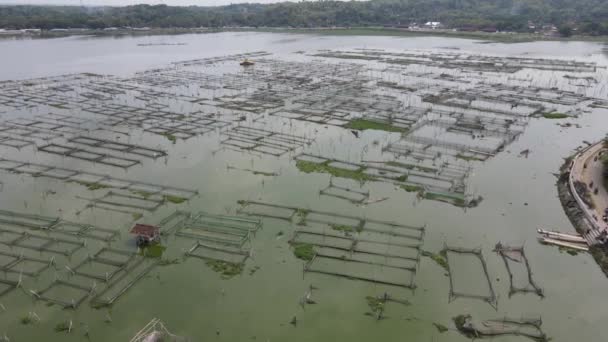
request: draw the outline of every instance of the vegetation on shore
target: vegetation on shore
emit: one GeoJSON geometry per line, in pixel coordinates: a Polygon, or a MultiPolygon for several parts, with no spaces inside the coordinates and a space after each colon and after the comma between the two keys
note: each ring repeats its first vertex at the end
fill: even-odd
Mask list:
{"type": "Polygon", "coordinates": [[[251,27],[316,28],[343,27],[402,27],[414,22],[438,21],[450,28],[459,28],[465,31],[477,31],[494,32],[498,31],[533,32],[548,24],[557,25],[559,34],[567,38],[574,34],[597,35],[608,35],[608,3],[602,0],[583,0],[566,2],[551,0],[522,0],[515,4],[511,1],[495,0],[428,1],[412,0],[331,1],[285,2],[266,4],[248,3],[214,7],[191,6],[187,7],[160,5],[139,5],[119,7],[43,6],[20,5],[0,6],[0,28],[16,29],[35,28],[46,30],[56,28],[76,28],[99,29],[114,27],[188,28],[251,27]]]}

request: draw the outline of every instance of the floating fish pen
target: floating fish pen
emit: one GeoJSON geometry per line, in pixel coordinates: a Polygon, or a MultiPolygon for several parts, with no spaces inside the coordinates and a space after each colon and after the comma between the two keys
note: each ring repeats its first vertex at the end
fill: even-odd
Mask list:
{"type": "Polygon", "coordinates": [[[295,150],[300,147],[311,144],[314,140],[301,136],[271,131],[259,128],[241,126],[237,126],[232,129],[223,133],[224,137],[221,144],[243,150],[244,151],[249,151],[272,155],[277,157],[295,150]]]}
{"type": "Polygon", "coordinates": [[[488,303],[497,310],[497,298],[488,272],[487,265],[483,256],[481,249],[472,249],[449,247],[446,245],[443,251],[446,257],[450,283],[449,301],[452,301],[460,297],[476,299],[480,299],[488,303]],[[466,267],[468,273],[475,271],[473,268],[477,268],[479,278],[474,284],[483,284],[482,288],[476,290],[471,288],[471,283],[467,284],[466,280],[471,281],[471,274],[467,275],[466,279],[461,280],[458,275],[463,273],[455,268],[457,261],[460,261],[460,266],[466,267]]]}
{"type": "Polygon", "coordinates": [[[581,62],[570,60],[512,57],[502,57],[483,55],[473,55],[464,53],[415,51],[401,52],[393,52],[383,51],[379,52],[339,50],[330,51],[312,54],[316,57],[361,60],[382,62],[393,65],[422,65],[447,69],[463,69],[475,71],[510,73],[514,73],[523,69],[530,69],[572,72],[595,72],[597,68],[596,63],[581,62]]]}
{"type": "Polygon", "coordinates": [[[181,224],[175,235],[188,238],[207,243],[240,248],[247,242],[251,241],[252,235],[263,226],[260,220],[234,216],[214,215],[200,212],[181,224]]]}
{"type": "Polygon", "coordinates": [[[35,141],[23,139],[21,138],[15,138],[10,136],[4,135],[0,135],[0,146],[4,146],[14,148],[19,150],[27,146],[35,145],[35,141]]]}
{"type": "Polygon", "coordinates": [[[70,283],[62,280],[57,279],[44,289],[37,291],[31,291],[32,295],[39,299],[50,303],[59,305],[65,308],[77,309],[79,305],[83,303],[91,294],[94,289],[93,288],[70,283]]]}
{"type": "Polygon", "coordinates": [[[23,229],[41,231],[47,231],[52,233],[84,238],[88,238],[105,241],[110,241],[115,239],[120,233],[115,230],[102,228],[86,224],[81,224],[63,220],[59,218],[39,215],[21,213],[10,211],[0,210],[0,223],[23,229]]]}
{"type": "Polygon", "coordinates": [[[126,158],[116,155],[106,153],[102,153],[90,150],[69,146],[52,143],[43,146],[39,146],[36,150],[61,156],[74,158],[94,163],[99,164],[127,169],[135,165],[141,164],[141,161],[133,159],[126,158]]]}
{"type": "Polygon", "coordinates": [[[139,192],[144,192],[151,195],[158,194],[186,199],[189,199],[199,193],[194,190],[150,183],[113,177],[107,175],[73,169],[62,168],[46,164],[41,164],[26,162],[3,158],[0,158],[0,170],[17,174],[27,174],[34,177],[46,177],[84,185],[90,188],[113,188],[139,192]]]}
{"type": "MultiPolygon", "coordinates": [[[[445,164],[438,167],[425,166],[414,162],[410,163],[397,161],[377,162],[367,162],[357,163],[308,154],[300,154],[295,157],[297,168],[306,173],[326,173],[338,178],[346,178],[361,182],[386,182],[398,185],[406,191],[411,192],[446,194],[449,202],[452,198],[460,198],[453,204],[460,205],[468,205],[465,196],[465,181],[469,172],[468,168],[460,168],[455,165],[445,164]]],[[[398,145],[389,145],[388,149],[394,151],[398,145]]]]}
{"type": "Polygon", "coordinates": [[[31,277],[38,277],[43,272],[51,267],[54,263],[54,258],[47,260],[44,259],[26,256],[22,254],[9,253],[0,251],[0,271],[5,272],[22,274],[31,277]]]}
{"type": "Polygon", "coordinates": [[[347,225],[320,225],[307,223],[307,225],[298,228],[290,242],[296,249],[300,246],[312,246],[313,256],[304,266],[304,272],[317,273],[366,281],[381,284],[415,289],[415,276],[420,256],[420,247],[422,243],[422,238],[418,239],[410,235],[380,233],[376,231],[363,230],[347,225]]]}
{"type": "Polygon", "coordinates": [[[509,276],[510,284],[509,297],[517,293],[534,293],[541,297],[544,297],[544,293],[542,288],[538,286],[534,280],[530,265],[525,253],[523,247],[512,247],[503,245],[499,242],[494,249],[500,255],[503,260],[509,276]],[[515,274],[519,275],[516,279],[515,274]]]}
{"type": "MultiPolygon", "coordinates": [[[[117,274],[132,264],[136,257],[135,252],[126,251],[105,247],[92,256],[89,256],[70,270],[72,274],[92,279],[92,280],[107,283],[117,274]]],[[[140,257],[138,261],[144,261],[140,257]]]]}
{"type": "Polygon", "coordinates": [[[138,256],[136,256],[128,265],[116,273],[117,274],[111,278],[104,288],[95,295],[91,300],[91,305],[98,307],[111,305],[142,279],[153,269],[158,265],[159,261],[155,258],[149,258],[138,256]]]}
{"type": "Polygon", "coordinates": [[[197,241],[192,247],[185,252],[185,256],[189,257],[193,257],[209,261],[217,261],[242,266],[251,254],[250,250],[239,247],[224,246],[213,245],[197,241]]]}
{"type": "Polygon", "coordinates": [[[61,255],[69,257],[74,253],[85,246],[85,242],[81,241],[71,240],[59,237],[55,234],[50,232],[46,235],[43,235],[26,231],[17,232],[17,231],[0,228],[0,244],[8,246],[11,248],[20,248],[32,250],[40,252],[48,252],[48,253],[61,255]]]}
{"type": "Polygon", "coordinates": [[[306,225],[312,223],[325,224],[343,231],[352,232],[385,234],[381,236],[391,236],[397,238],[413,239],[416,242],[420,242],[424,238],[425,226],[416,226],[406,225],[394,222],[378,220],[322,211],[255,201],[239,201],[240,207],[237,212],[253,216],[273,218],[284,220],[301,225],[306,225]]]}
{"type": "Polygon", "coordinates": [[[349,202],[357,204],[361,204],[368,200],[370,195],[369,191],[361,191],[347,187],[335,184],[331,178],[328,186],[320,190],[319,193],[321,195],[345,200],[349,202]]]}
{"type": "Polygon", "coordinates": [[[169,215],[161,220],[158,224],[162,236],[167,236],[172,234],[183,226],[192,217],[192,213],[184,211],[180,211],[178,210],[169,215]]]}
{"type": "Polygon", "coordinates": [[[47,141],[54,139],[63,137],[62,133],[36,129],[30,127],[13,125],[5,122],[0,122],[0,131],[3,135],[8,136],[15,136],[20,137],[16,139],[21,139],[29,141],[32,139],[37,139],[47,141]]]}
{"type": "Polygon", "coordinates": [[[149,158],[154,159],[168,155],[165,151],[157,149],[153,149],[146,147],[137,145],[122,143],[114,141],[85,136],[79,136],[68,139],[68,143],[84,145],[100,149],[106,149],[120,152],[128,154],[132,154],[149,158]]]}
{"type": "Polygon", "coordinates": [[[89,202],[89,206],[109,210],[122,210],[123,208],[127,208],[151,212],[153,212],[166,203],[166,197],[162,195],[150,195],[146,193],[141,194],[137,192],[123,193],[112,191],[110,191],[98,198],[87,199],[89,202]]]}
{"type": "Polygon", "coordinates": [[[31,129],[62,134],[76,134],[85,130],[78,126],[73,125],[50,120],[37,119],[17,118],[17,119],[5,121],[8,125],[24,127],[31,129]]]}

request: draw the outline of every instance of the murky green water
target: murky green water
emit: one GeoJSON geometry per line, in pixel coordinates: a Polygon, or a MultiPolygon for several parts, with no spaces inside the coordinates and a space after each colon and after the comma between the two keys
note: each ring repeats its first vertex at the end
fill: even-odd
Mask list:
{"type": "MultiPolygon", "coordinates": [[[[127,341],[153,317],[161,318],[172,332],[199,341],[213,340],[312,341],[467,341],[452,326],[451,317],[467,312],[480,319],[503,317],[543,317],[543,330],[555,341],[602,341],[604,323],[607,318],[605,292],[608,281],[589,255],[572,256],[536,242],[536,229],[542,227],[573,232],[558,200],[553,173],[583,140],[594,141],[606,135],[608,109],[596,109],[562,121],[533,118],[526,120],[525,131],[495,156],[484,162],[458,163],[471,168],[466,182],[468,194],[485,198],[478,207],[465,209],[445,203],[420,199],[389,182],[346,183],[350,188],[370,192],[370,199],[389,198],[366,206],[318,194],[329,182],[329,174],[299,172],[293,159],[301,152],[355,162],[394,158],[382,148],[400,139],[399,134],[373,130],[362,131],[357,139],[349,129],[247,112],[245,122],[234,122],[242,115],[236,110],[219,109],[220,118],[234,125],[254,126],[315,140],[279,157],[225,149],[223,132],[214,131],[172,144],[167,138],[135,127],[118,126],[114,129],[129,132],[129,136],[107,131],[89,133],[98,137],[167,150],[168,157],[146,160],[128,170],[45,153],[28,146],[21,149],[0,148],[2,157],[100,173],[118,177],[196,190],[200,194],[183,204],[165,204],[155,212],[146,212],[138,222],[154,224],[176,210],[236,215],[238,200],[262,201],[427,227],[423,249],[436,252],[447,245],[482,249],[498,302],[498,310],[479,300],[459,298],[449,303],[449,280],[445,271],[428,258],[421,257],[415,277],[416,291],[312,273],[303,274],[303,262],[294,258],[287,242],[298,226],[284,221],[263,218],[263,227],[251,241],[252,254],[242,275],[224,281],[200,259],[182,257],[193,241],[172,236],[162,241],[168,247],[163,257],[180,260],[179,264],[155,268],[109,308],[94,309],[85,301],[76,311],[34,300],[29,290],[42,290],[56,278],[70,279],[65,265],[75,265],[104,244],[94,240],[69,258],[56,256],[56,270],[48,269],[35,279],[24,277],[22,287],[0,298],[6,310],[0,313],[0,332],[14,341],[78,341],[88,339],[96,341],[127,341]],[[492,249],[497,242],[524,246],[537,283],[544,289],[545,299],[532,294],[508,296],[510,282],[502,260],[492,249]],[[378,321],[364,314],[368,309],[365,297],[388,293],[413,304],[387,303],[384,320],[378,321]],[[299,300],[313,283],[315,304],[300,307],[299,300]],[[55,325],[72,319],[74,328],[71,334],[54,332],[55,325]],[[274,178],[234,169],[227,166],[280,173],[274,178]],[[41,322],[24,326],[19,319],[34,311],[41,322]],[[451,327],[449,332],[438,333],[433,321],[451,327]],[[531,151],[527,159],[518,154],[527,148],[531,151]],[[566,129],[555,123],[579,124],[566,129]],[[296,315],[297,327],[289,324],[296,315]]],[[[166,67],[172,62],[264,50],[272,55],[259,58],[298,63],[314,59],[296,52],[311,54],[321,50],[381,49],[394,52],[413,50],[540,58],[565,58],[608,65],[600,44],[551,42],[516,44],[486,44],[460,39],[432,38],[344,37],[240,33],[126,38],[74,38],[1,42],[0,80],[13,80],[87,72],[129,78],[141,71],[166,67]],[[186,43],[182,45],[137,46],[152,43],[186,43]]],[[[80,185],[39,177],[1,172],[0,209],[59,217],[121,231],[121,236],[111,247],[135,250],[129,230],[134,220],[130,213],[87,208],[87,198],[102,196],[108,189],[91,191],[80,185]]],[[[510,75],[484,74],[488,83],[518,83],[507,78],[531,79],[526,84],[545,88],[561,86],[596,98],[606,97],[606,68],[592,74],[599,83],[585,89],[564,85],[563,72],[542,72],[526,69],[510,75]]],[[[362,63],[374,69],[363,71],[361,77],[401,82],[408,77],[390,73],[382,63],[327,58],[323,63],[362,63]]],[[[34,109],[6,110],[1,116],[2,121],[51,113],[78,116],[81,110],[44,107],[34,109]]],[[[180,86],[164,91],[203,97],[216,97],[226,91],[180,86]]],[[[173,112],[188,113],[208,109],[188,101],[160,100],[173,112]]],[[[214,75],[244,73],[233,60],[199,70],[214,75]]],[[[470,289],[483,288],[475,272],[467,273],[465,263],[458,282],[470,283],[470,289]]],[[[142,107],[151,103],[119,95],[109,102],[142,107]]],[[[406,93],[398,98],[420,106],[420,96],[406,93]]],[[[433,66],[414,66],[408,71],[439,73],[433,66]]],[[[49,254],[23,250],[28,256],[49,259],[49,254]]],[[[87,118],[104,121],[107,116],[88,114],[87,118]]],[[[520,337],[501,337],[499,341],[521,341],[520,337]]],[[[2,251],[23,252],[18,248],[1,247],[2,251]]],[[[16,273],[2,275],[15,280],[16,273]]],[[[249,85],[244,94],[254,93],[249,85]]]]}

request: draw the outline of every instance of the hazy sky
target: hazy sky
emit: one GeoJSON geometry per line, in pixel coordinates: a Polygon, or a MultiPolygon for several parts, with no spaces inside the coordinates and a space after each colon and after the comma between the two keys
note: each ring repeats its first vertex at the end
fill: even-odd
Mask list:
{"type": "MultiPolygon", "coordinates": [[[[123,6],[143,3],[150,4],[162,4],[178,6],[187,6],[191,5],[208,6],[225,5],[233,3],[243,3],[247,2],[256,3],[268,3],[284,1],[286,0],[82,0],[83,5],[98,5],[119,6],[123,6]]],[[[65,5],[80,5],[81,0],[0,0],[0,4],[42,4],[65,5]]]]}

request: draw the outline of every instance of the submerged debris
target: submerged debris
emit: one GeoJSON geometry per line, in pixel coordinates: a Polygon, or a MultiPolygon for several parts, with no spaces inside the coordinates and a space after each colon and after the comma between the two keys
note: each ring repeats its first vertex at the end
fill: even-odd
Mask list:
{"type": "Polygon", "coordinates": [[[224,261],[216,260],[209,260],[205,263],[214,270],[213,271],[217,272],[221,274],[222,278],[229,279],[233,277],[242,273],[243,269],[243,265],[241,264],[232,263],[224,261]]]}
{"type": "Polygon", "coordinates": [[[445,250],[440,251],[438,254],[427,251],[422,250],[421,253],[422,256],[428,257],[432,260],[437,264],[447,271],[449,271],[449,268],[448,263],[446,257],[447,251],[445,250]]]}
{"type": "Polygon", "coordinates": [[[504,335],[523,336],[529,338],[534,341],[541,342],[547,342],[550,340],[541,329],[542,321],[539,319],[515,319],[507,318],[492,320],[485,320],[480,322],[474,321],[471,315],[460,315],[453,318],[456,328],[464,335],[470,338],[490,338],[504,335]]]}

